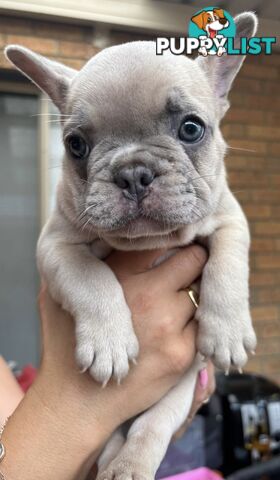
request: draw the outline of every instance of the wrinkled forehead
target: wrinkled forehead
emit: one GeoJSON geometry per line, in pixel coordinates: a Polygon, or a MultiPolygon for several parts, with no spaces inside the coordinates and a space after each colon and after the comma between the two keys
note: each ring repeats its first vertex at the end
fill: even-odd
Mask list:
{"type": "Polygon", "coordinates": [[[177,57],[171,54],[157,56],[153,42],[136,42],[143,44],[136,48],[132,49],[132,44],[128,44],[118,47],[113,47],[102,52],[92,59],[79,73],[71,86],[68,103],[68,111],[81,123],[91,123],[94,129],[104,128],[109,123],[116,128],[132,129],[133,125],[143,129],[149,128],[149,122],[161,119],[172,113],[193,114],[200,116],[206,121],[210,121],[214,113],[214,103],[207,80],[195,62],[184,57],[177,57]]]}

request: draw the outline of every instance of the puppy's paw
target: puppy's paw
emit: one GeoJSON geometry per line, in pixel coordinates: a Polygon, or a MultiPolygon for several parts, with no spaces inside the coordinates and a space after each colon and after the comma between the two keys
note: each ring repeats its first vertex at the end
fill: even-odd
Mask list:
{"type": "Polygon", "coordinates": [[[226,312],[223,317],[216,316],[209,312],[202,312],[199,307],[196,317],[199,322],[199,329],[197,345],[200,353],[206,357],[212,359],[214,364],[219,368],[227,372],[232,365],[238,369],[242,369],[246,363],[248,359],[247,353],[251,353],[255,350],[257,341],[255,333],[252,326],[249,312],[246,313],[246,306],[243,311],[236,312],[235,318],[228,318],[226,312]]]}
{"type": "Polygon", "coordinates": [[[123,308],[123,313],[120,319],[114,310],[104,318],[93,319],[90,315],[88,316],[76,319],[76,357],[78,364],[82,371],[88,370],[94,379],[105,386],[112,376],[119,382],[126,376],[129,370],[129,362],[136,360],[139,348],[137,339],[134,332],[128,308],[123,308]]]}
{"type": "Polygon", "coordinates": [[[145,467],[144,462],[142,465],[135,460],[122,458],[117,458],[110,463],[106,470],[102,471],[97,477],[97,480],[154,480],[154,475],[145,467]]]}

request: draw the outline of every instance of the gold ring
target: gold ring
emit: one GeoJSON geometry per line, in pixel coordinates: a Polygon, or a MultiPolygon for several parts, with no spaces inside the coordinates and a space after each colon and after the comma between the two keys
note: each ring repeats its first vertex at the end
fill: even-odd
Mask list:
{"type": "Polygon", "coordinates": [[[197,309],[199,305],[199,295],[196,291],[189,287],[184,290],[188,293],[188,294],[193,304],[197,309]]]}
{"type": "Polygon", "coordinates": [[[204,404],[208,404],[210,400],[210,397],[208,397],[201,403],[204,404]]]}

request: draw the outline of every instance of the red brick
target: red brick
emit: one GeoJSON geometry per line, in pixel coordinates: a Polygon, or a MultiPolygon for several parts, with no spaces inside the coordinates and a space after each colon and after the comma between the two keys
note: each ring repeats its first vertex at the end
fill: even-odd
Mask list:
{"type": "MultiPolygon", "coordinates": [[[[274,126],[277,125],[280,121],[280,113],[278,109],[278,111],[274,111],[268,110],[265,113],[263,110],[262,114],[264,115],[264,121],[266,125],[270,125],[274,126]]],[[[257,122],[253,122],[256,124],[257,124],[257,122]]]]}
{"type": "MultiPolygon", "coordinates": [[[[280,220],[280,206],[276,206],[275,205],[271,206],[272,215],[280,220]]],[[[279,196],[280,198],[280,195],[279,196]]]]}
{"type": "MultiPolygon", "coordinates": [[[[256,258],[256,266],[261,269],[270,270],[276,269],[276,270],[280,269],[280,254],[276,255],[277,254],[271,255],[273,254],[269,254],[265,255],[257,255],[256,258]]],[[[279,290],[280,292],[280,287],[279,290]]]]}
{"type": "Polygon", "coordinates": [[[274,272],[276,271],[268,272],[261,271],[255,272],[257,271],[252,271],[250,278],[250,284],[253,289],[253,287],[266,286],[270,286],[268,285],[276,286],[280,285],[280,272],[274,272]]]}
{"type": "Polygon", "coordinates": [[[243,125],[235,124],[224,124],[222,128],[222,132],[225,137],[225,138],[228,142],[229,139],[236,138],[242,138],[245,134],[245,128],[243,125]]]}
{"type": "Polygon", "coordinates": [[[252,356],[254,357],[250,357],[248,363],[246,364],[245,371],[248,372],[260,372],[261,370],[261,368],[260,357],[254,356],[256,357],[252,356]]]}
{"type": "Polygon", "coordinates": [[[233,105],[238,106],[244,108],[249,108],[265,110],[270,109],[274,110],[279,111],[280,104],[280,100],[279,96],[273,95],[275,96],[266,95],[254,94],[256,95],[251,94],[237,93],[233,91],[230,96],[233,105]]]}
{"type": "Polygon", "coordinates": [[[7,35],[7,44],[19,44],[31,49],[38,53],[45,55],[53,55],[57,54],[57,43],[55,40],[44,38],[20,35],[7,35]]]}
{"type": "Polygon", "coordinates": [[[280,374],[280,366],[279,355],[268,355],[265,357],[265,361],[262,364],[262,370],[264,373],[268,373],[271,374],[276,373],[280,374]]]}
{"type": "MultiPolygon", "coordinates": [[[[268,144],[268,148],[267,150],[269,154],[275,155],[279,156],[280,154],[280,142],[271,142],[268,144]]],[[[276,136],[274,140],[278,140],[279,139],[276,136]]]]}
{"type": "Polygon", "coordinates": [[[241,155],[249,155],[254,156],[263,154],[267,153],[267,144],[264,142],[250,140],[244,139],[231,139],[228,146],[230,155],[231,154],[241,155]]]}
{"type": "Polygon", "coordinates": [[[262,86],[263,82],[255,78],[247,78],[240,76],[238,76],[234,84],[234,90],[239,91],[253,93],[261,93],[262,91],[262,86]]]}
{"type": "Polygon", "coordinates": [[[279,81],[268,81],[266,82],[262,82],[261,92],[268,95],[274,95],[279,93],[279,81]]]}
{"type": "Polygon", "coordinates": [[[33,34],[41,37],[45,37],[55,39],[60,39],[66,41],[68,40],[72,42],[75,41],[86,41],[88,36],[93,36],[93,29],[91,26],[83,25],[82,26],[78,25],[62,23],[55,22],[39,21],[37,19],[31,21],[31,25],[33,34]]]}
{"type": "MultiPolygon", "coordinates": [[[[257,293],[257,297],[259,305],[260,304],[265,303],[269,303],[280,304],[280,292],[279,283],[277,287],[261,288],[257,293]]],[[[280,344],[279,346],[279,354],[280,352],[280,344]]]]}
{"type": "Polygon", "coordinates": [[[256,252],[273,252],[278,249],[277,241],[276,239],[268,238],[259,238],[253,237],[252,240],[251,247],[251,251],[256,252]]]}
{"type": "Polygon", "coordinates": [[[260,173],[256,172],[246,172],[230,171],[229,174],[229,182],[230,186],[234,188],[239,187],[245,187],[249,189],[251,188],[262,187],[269,185],[269,182],[267,177],[260,173]]]}
{"type": "MultiPolygon", "coordinates": [[[[267,168],[267,159],[263,157],[253,156],[255,155],[240,156],[238,154],[234,155],[226,155],[226,164],[229,170],[233,170],[262,171],[267,168]]],[[[278,168],[278,165],[275,167],[278,168]]]]}
{"type": "Polygon", "coordinates": [[[259,190],[254,189],[251,194],[251,197],[253,201],[259,202],[263,202],[267,203],[267,202],[279,204],[280,194],[279,190],[265,189],[257,189],[259,190]]]}
{"type": "Polygon", "coordinates": [[[271,214],[271,209],[269,205],[259,205],[255,204],[257,205],[243,205],[243,208],[245,212],[249,219],[269,218],[270,218],[271,214]]]}
{"type": "MultiPolygon", "coordinates": [[[[279,354],[280,338],[280,337],[274,337],[276,338],[271,338],[264,340],[260,340],[257,347],[256,352],[257,356],[264,356],[274,354],[279,354]]],[[[279,368],[280,366],[280,360],[277,361],[279,361],[279,368]]],[[[280,367],[279,369],[279,374],[280,372],[280,367]]],[[[279,359],[279,355],[278,358],[279,359]]]]}
{"type": "Polygon", "coordinates": [[[4,55],[3,50],[1,51],[0,49],[0,68],[9,69],[11,69],[12,71],[13,68],[11,64],[6,58],[4,55]]]}
{"type": "MultiPolygon", "coordinates": [[[[257,333],[258,337],[262,338],[266,338],[279,337],[280,335],[280,321],[273,321],[275,322],[270,322],[256,323],[255,326],[257,333]]],[[[280,352],[280,347],[279,349],[279,354],[280,352]]]]}
{"type": "Polygon", "coordinates": [[[276,52],[274,52],[273,55],[262,55],[258,57],[258,61],[261,61],[262,64],[269,65],[274,65],[278,67],[280,67],[280,54],[276,52]]]}
{"type": "Polygon", "coordinates": [[[236,107],[237,106],[233,105],[232,106],[227,113],[224,122],[246,124],[248,124],[263,125],[265,118],[265,112],[259,110],[251,109],[250,110],[236,107]]]}
{"type": "Polygon", "coordinates": [[[64,64],[74,69],[80,70],[85,64],[86,63],[85,60],[81,60],[72,58],[56,57],[48,57],[51,59],[64,64]]]}
{"type": "Polygon", "coordinates": [[[280,136],[280,128],[276,127],[268,126],[256,126],[254,125],[250,126],[250,125],[246,127],[246,133],[247,133],[249,137],[254,137],[252,138],[271,140],[277,140],[280,136]]]}
{"type": "Polygon", "coordinates": [[[267,66],[260,68],[259,69],[259,65],[251,65],[245,62],[244,66],[241,71],[241,76],[244,77],[249,77],[253,79],[252,82],[256,79],[261,79],[265,80],[269,78],[270,79],[278,79],[279,77],[279,73],[277,68],[272,66],[267,66]]]}
{"type": "Polygon", "coordinates": [[[32,29],[31,22],[29,19],[25,18],[17,18],[10,16],[1,15],[0,18],[0,30],[2,34],[11,34],[22,35],[20,34],[28,35],[32,35],[32,29]]]}
{"type": "Polygon", "coordinates": [[[254,230],[257,235],[268,236],[279,236],[280,234],[280,222],[259,222],[254,225],[254,230]]]}
{"type": "Polygon", "coordinates": [[[4,48],[6,45],[7,44],[6,40],[6,36],[2,34],[0,34],[0,48],[4,48]]]}
{"type": "Polygon", "coordinates": [[[94,48],[87,44],[83,42],[82,42],[59,41],[58,46],[58,51],[60,56],[65,57],[84,59],[88,60],[94,53],[94,48]]]}
{"type": "MultiPolygon", "coordinates": [[[[278,307],[276,306],[272,306],[268,304],[269,305],[256,306],[252,307],[251,310],[251,314],[254,322],[263,322],[272,321],[280,319],[280,312],[278,307]]],[[[280,344],[279,346],[279,353],[280,351],[280,344]]]]}

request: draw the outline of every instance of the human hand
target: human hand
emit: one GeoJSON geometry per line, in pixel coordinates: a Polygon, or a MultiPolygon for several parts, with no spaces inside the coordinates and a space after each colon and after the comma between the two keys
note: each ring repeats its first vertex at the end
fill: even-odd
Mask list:
{"type": "Polygon", "coordinates": [[[195,340],[196,326],[194,322],[188,323],[194,315],[194,308],[186,292],[180,289],[190,284],[200,275],[206,259],[206,253],[201,247],[193,246],[181,250],[174,256],[155,268],[150,268],[162,252],[114,252],[106,261],[115,272],[123,287],[126,299],[132,313],[134,326],[140,345],[140,354],[137,366],[133,366],[128,376],[120,387],[111,381],[104,390],[92,380],[87,373],[82,375],[78,371],[73,354],[75,341],[74,336],[73,321],[67,313],[57,306],[45,291],[41,296],[40,305],[43,329],[43,361],[37,384],[43,390],[39,394],[43,396],[44,388],[52,392],[50,399],[63,405],[63,409],[68,408],[73,419],[75,410],[80,418],[83,407],[81,423],[84,438],[92,438],[92,434],[97,424],[99,430],[106,436],[125,420],[139,413],[157,401],[176,383],[184,372],[191,364],[195,355],[195,340]]]}

